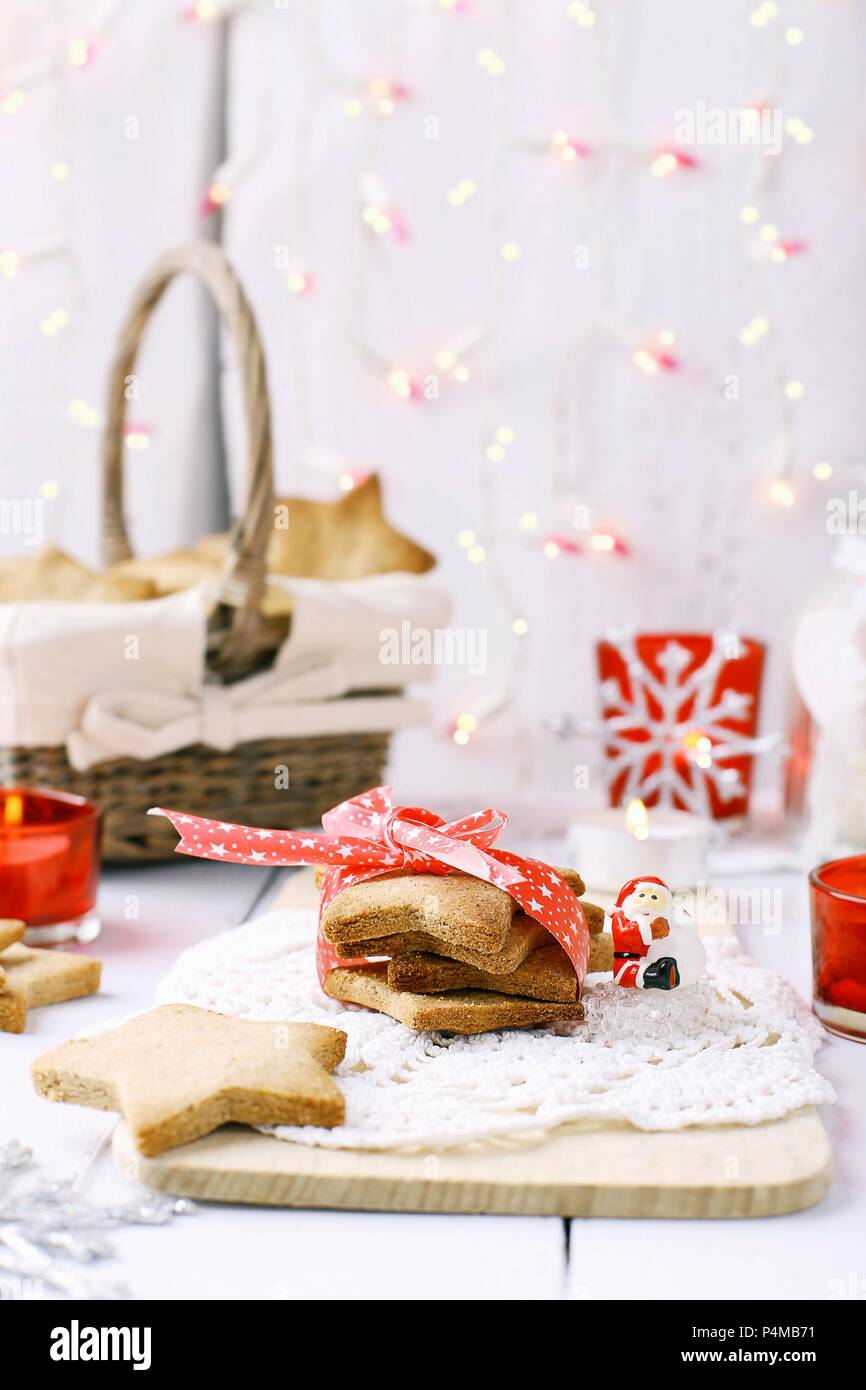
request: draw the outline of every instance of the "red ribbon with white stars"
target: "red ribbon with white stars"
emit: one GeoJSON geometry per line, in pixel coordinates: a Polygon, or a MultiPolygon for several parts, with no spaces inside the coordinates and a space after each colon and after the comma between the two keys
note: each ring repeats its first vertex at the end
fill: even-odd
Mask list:
{"type": "MultiPolygon", "coordinates": [[[[155,807],[150,813],[166,816],[182,838],[175,851],[193,857],[272,866],[325,865],[319,916],[342,889],[388,872],[447,874],[461,872],[503,888],[529,916],[540,923],[564,947],[583,986],[589,955],[589,931],[580,901],[564,879],[550,865],[492,847],[508,820],[503,812],[490,808],[449,823],[425,807],[394,806],[391,787],[379,786],[338,805],[322,817],[324,834],[249,827],[155,807]]],[[[318,930],[317,965],[320,983],[333,967],[345,963],[318,930]]]]}

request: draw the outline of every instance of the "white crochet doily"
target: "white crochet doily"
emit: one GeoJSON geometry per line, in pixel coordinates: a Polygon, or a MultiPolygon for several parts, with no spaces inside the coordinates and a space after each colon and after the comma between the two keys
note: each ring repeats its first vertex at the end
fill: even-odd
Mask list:
{"type": "Polygon", "coordinates": [[[317,985],[314,956],[315,914],[311,911],[280,911],[211,938],[183,953],[159,987],[159,1002],[183,1001],[252,1019],[311,1021],[342,1028],[348,1036],[346,1057],[337,1074],[346,1099],[346,1124],[334,1130],[284,1126],[273,1130],[281,1139],[330,1148],[441,1148],[477,1140],[541,1134],[569,1121],[628,1122],[642,1130],[672,1130],[698,1124],[753,1124],[834,1099],[832,1087],[812,1067],[824,1031],[788,982],[745,958],[735,938],[707,940],[710,980],[666,995],[622,989],[605,980],[586,990],[587,1022],[466,1036],[435,1033],[417,1034],[389,1017],[328,999],[317,985]]]}

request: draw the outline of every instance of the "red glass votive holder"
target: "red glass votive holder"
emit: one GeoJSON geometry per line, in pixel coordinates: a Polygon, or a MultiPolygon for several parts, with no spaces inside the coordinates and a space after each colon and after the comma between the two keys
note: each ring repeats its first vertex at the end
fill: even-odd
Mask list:
{"type": "Polygon", "coordinates": [[[99,933],[99,919],[94,913],[100,865],[101,819],[99,811],[82,797],[40,789],[2,788],[0,792],[0,917],[22,919],[27,925],[25,940],[28,944],[47,946],[73,941],[92,941],[99,933]]]}
{"type": "Polygon", "coordinates": [[[717,658],[717,637],[708,633],[653,633],[634,636],[631,648],[609,639],[597,642],[598,673],[601,684],[603,718],[613,737],[605,746],[606,759],[617,764],[610,782],[609,797],[612,807],[637,796],[649,807],[661,804],[684,810],[699,810],[717,820],[745,816],[748,811],[753,769],[753,754],[736,748],[739,740],[756,737],[765,651],[763,644],[752,639],[732,638],[730,650],[717,658]]]}
{"type": "Polygon", "coordinates": [[[809,874],[812,928],[813,994],[815,1012],[829,1030],[844,1037],[866,1043],[866,854],[827,862],[809,874]]]}

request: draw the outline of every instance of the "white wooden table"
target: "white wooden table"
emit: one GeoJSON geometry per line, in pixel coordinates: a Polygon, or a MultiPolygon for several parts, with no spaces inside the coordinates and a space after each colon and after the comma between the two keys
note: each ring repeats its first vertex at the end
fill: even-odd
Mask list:
{"type": "MultiPolygon", "coordinates": [[[[653,1222],[486,1216],[391,1215],[295,1211],[202,1205],[197,1216],[175,1221],[169,1228],[128,1228],[113,1237],[120,1257],[103,1270],[140,1298],[341,1299],[488,1299],[791,1298],[866,1297],[866,1047],[830,1038],[819,1065],[836,1086],[840,1101],[825,1114],[836,1157],[836,1178],[823,1203],[798,1215],[743,1222],[653,1222]]],[[[31,1090],[28,1067],[34,1057],[70,1034],[149,1007],[158,981],[180,949],[267,910],[286,873],[180,859],[164,866],[105,872],[100,901],[104,935],[94,949],[104,960],[103,991],[98,997],[32,1011],[24,1036],[0,1035],[0,1140],[16,1137],[32,1146],[52,1173],[76,1176],[94,1197],[129,1196],[136,1186],[114,1170],[108,1149],[113,1116],[40,1101],[31,1090]]],[[[786,888],[782,932],[769,936],[760,928],[741,928],[744,944],[761,963],[785,972],[807,998],[811,979],[805,886],[793,875],[771,881],[786,888]]],[[[739,878],[738,887],[770,886],[769,880],[739,878]]]]}

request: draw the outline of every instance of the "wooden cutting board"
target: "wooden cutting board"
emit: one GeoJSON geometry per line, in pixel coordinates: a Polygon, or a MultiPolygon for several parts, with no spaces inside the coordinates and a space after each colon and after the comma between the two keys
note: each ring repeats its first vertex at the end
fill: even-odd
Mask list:
{"type": "Polygon", "coordinates": [[[200,1140],[149,1159],[138,1155],[124,1122],[114,1132],[114,1156],[122,1171],[150,1187],[200,1199],[279,1206],[389,1211],[537,1214],[568,1216],[673,1217],[757,1217],[797,1211],[821,1200],[829,1181],[830,1150],[825,1131],[814,1110],[755,1127],[695,1128],[674,1133],[643,1133],[631,1129],[559,1130],[536,1145],[517,1148],[492,1144],[426,1155],[315,1149],[287,1143],[240,1126],[228,1126],[200,1140]]]}
{"type": "MultiPolygon", "coordinates": [[[[123,1172],[153,1188],[201,1199],[277,1206],[387,1211],[490,1213],[620,1217],[715,1218],[770,1216],[801,1210],[819,1201],[829,1185],[831,1154],[827,1135],[818,1114],[813,1109],[757,1126],[697,1127],[671,1133],[646,1133],[627,1127],[568,1125],[535,1143],[498,1142],[418,1155],[309,1148],[281,1141],[238,1125],[226,1127],[202,1139],[150,1159],[139,1155],[123,1122],[114,1134],[114,1158],[123,1172]]],[[[313,892],[309,874],[293,874],[275,906],[310,906],[313,892]]]]}

